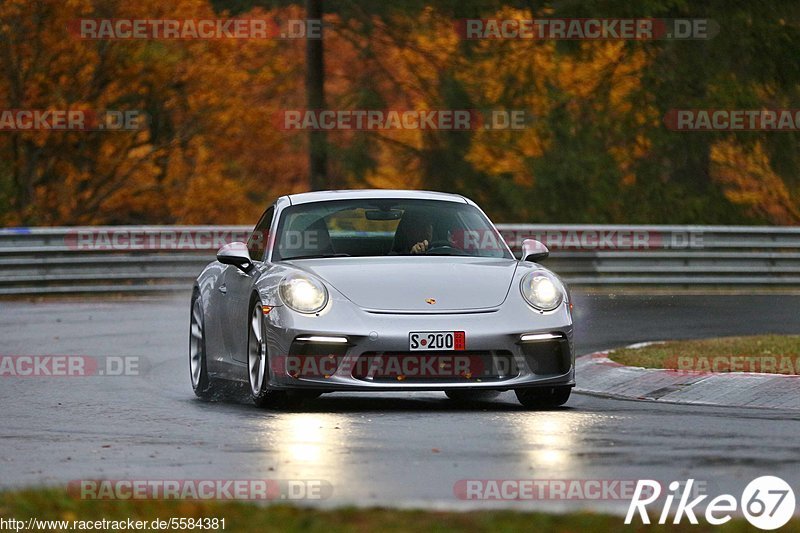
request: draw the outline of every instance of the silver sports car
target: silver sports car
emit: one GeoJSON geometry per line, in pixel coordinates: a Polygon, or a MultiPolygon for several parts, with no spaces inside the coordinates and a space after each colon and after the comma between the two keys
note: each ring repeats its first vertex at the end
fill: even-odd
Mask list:
{"type": "Polygon", "coordinates": [[[280,197],[264,212],[247,243],[227,243],[197,278],[191,301],[190,338],[190,372],[193,389],[199,397],[215,397],[227,381],[246,383],[256,405],[278,407],[333,391],[444,391],[451,399],[464,401],[486,399],[511,389],[525,407],[544,408],[565,404],[574,385],[571,301],[565,284],[554,274],[536,263],[549,255],[546,246],[534,240],[524,240],[521,260],[516,259],[492,223],[475,203],[461,195],[419,191],[378,190],[309,192],[280,197]]]}

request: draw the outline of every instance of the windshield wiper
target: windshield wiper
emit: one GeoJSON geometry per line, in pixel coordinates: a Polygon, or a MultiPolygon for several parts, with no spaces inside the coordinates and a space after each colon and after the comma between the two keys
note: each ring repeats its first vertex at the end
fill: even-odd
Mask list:
{"type": "Polygon", "coordinates": [[[288,257],[284,257],[280,260],[286,260],[309,259],[324,258],[347,257],[352,257],[348,254],[342,253],[329,253],[325,254],[315,254],[298,256],[288,257]]]}

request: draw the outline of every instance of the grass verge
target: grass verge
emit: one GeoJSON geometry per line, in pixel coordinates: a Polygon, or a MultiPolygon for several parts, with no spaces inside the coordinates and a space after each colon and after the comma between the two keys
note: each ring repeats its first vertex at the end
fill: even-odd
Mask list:
{"type": "Polygon", "coordinates": [[[609,353],[609,358],[624,365],[651,368],[716,372],[755,372],[796,375],[800,373],[800,336],[772,335],[729,337],[699,340],[673,341],[653,344],[642,347],[617,349],[609,353]]]}
{"type": "MultiPolygon", "coordinates": [[[[328,510],[281,505],[265,506],[243,503],[180,501],[90,501],[74,499],[63,490],[52,489],[0,492],[0,518],[26,520],[31,517],[43,520],[92,521],[103,520],[140,520],[150,522],[156,519],[168,520],[174,517],[194,517],[225,518],[225,531],[276,531],[324,533],[385,531],[480,532],[550,531],[558,532],[609,531],[648,531],[735,532],[752,530],[743,519],[735,519],[720,527],[703,524],[693,526],[687,523],[676,526],[641,525],[624,526],[623,517],[589,513],[554,514],[499,511],[448,512],[375,508],[367,509],[344,508],[328,510]]],[[[800,532],[800,524],[791,522],[783,530],[800,532]]]]}

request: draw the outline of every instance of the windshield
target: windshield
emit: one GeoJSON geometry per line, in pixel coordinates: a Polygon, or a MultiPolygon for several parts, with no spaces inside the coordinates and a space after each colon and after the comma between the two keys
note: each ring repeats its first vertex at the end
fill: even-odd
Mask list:
{"type": "Polygon", "coordinates": [[[341,257],[374,257],[398,255],[435,255],[513,258],[498,232],[478,209],[466,203],[430,200],[386,199],[362,199],[310,203],[291,206],[281,213],[273,261],[304,258],[341,257]]]}

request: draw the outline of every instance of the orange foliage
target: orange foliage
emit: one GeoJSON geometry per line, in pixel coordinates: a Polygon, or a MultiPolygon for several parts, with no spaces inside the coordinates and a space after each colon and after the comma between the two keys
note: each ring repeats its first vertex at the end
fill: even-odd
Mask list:
{"type": "MultiPolygon", "coordinates": [[[[302,78],[302,43],[271,40],[154,41],[144,40],[106,41],[81,40],[67,33],[67,23],[80,17],[100,17],[90,0],[44,0],[32,4],[26,0],[13,0],[0,4],[0,31],[10,36],[5,57],[0,57],[0,109],[132,109],[145,111],[150,126],[140,132],[69,132],[35,131],[4,133],[0,138],[0,148],[13,152],[15,172],[11,185],[19,191],[16,209],[6,214],[4,223],[83,224],[161,221],[176,223],[244,222],[256,218],[269,198],[277,194],[301,190],[306,172],[302,150],[291,146],[272,123],[274,115],[288,100],[296,108],[301,102],[295,81],[302,78]]],[[[103,10],[102,17],[129,18],[212,18],[216,16],[205,0],[180,0],[169,3],[153,0],[120,3],[113,14],[103,10]]],[[[275,16],[257,10],[248,16],[275,16]]],[[[295,7],[294,18],[302,16],[295,7]]]]}
{"type": "MultiPolygon", "coordinates": [[[[0,219],[4,224],[193,223],[251,223],[272,197],[307,188],[307,133],[279,130],[273,120],[280,110],[305,108],[303,40],[83,41],[67,33],[67,23],[81,17],[126,18],[208,18],[228,16],[213,12],[207,0],[147,0],[107,3],[96,0],[6,0],[0,4],[0,109],[138,109],[149,115],[149,126],[140,132],[61,132],[33,131],[0,133],[0,175],[0,219]]],[[[327,106],[333,109],[364,109],[363,99],[386,109],[442,109],[451,104],[443,84],[455,82],[474,109],[526,110],[535,118],[524,130],[488,131],[482,129],[466,134],[464,159],[476,172],[508,180],[514,191],[532,190],[538,183],[531,163],[557,147],[552,119],[558,116],[569,136],[580,127],[613,166],[611,190],[637,187],[636,169],[652,158],[653,132],[663,132],[659,112],[642,97],[641,73],[652,66],[643,48],[619,42],[583,42],[566,54],[551,41],[509,40],[460,41],[451,19],[434,6],[384,19],[357,11],[346,20],[327,15],[325,45],[327,106]]],[[[426,158],[447,147],[442,132],[400,130],[373,132],[340,131],[328,133],[331,181],[342,186],[426,188],[426,158]],[[356,172],[347,151],[362,144],[360,154],[367,161],[356,172]]],[[[759,143],[749,150],[729,141],[712,145],[712,174],[731,202],[745,207],[751,215],[776,223],[798,223],[798,208],[759,143]]],[[[303,19],[303,10],[295,6],[270,10],[254,10],[242,16],[275,19],[303,19]]],[[[531,19],[551,13],[504,8],[486,17],[531,19]]]]}
{"type": "Polygon", "coordinates": [[[773,224],[794,225],[800,223],[800,210],[792,200],[785,184],[771,168],[769,159],[759,141],[751,149],[741,146],[731,139],[714,144],[711,149],[711,178],[722,185],[726,197],[733,203],[745,207],[749,214],[765,219],[773,224]]]}

